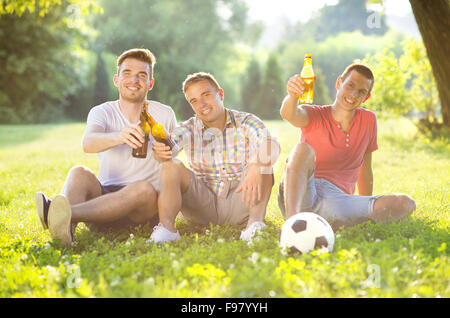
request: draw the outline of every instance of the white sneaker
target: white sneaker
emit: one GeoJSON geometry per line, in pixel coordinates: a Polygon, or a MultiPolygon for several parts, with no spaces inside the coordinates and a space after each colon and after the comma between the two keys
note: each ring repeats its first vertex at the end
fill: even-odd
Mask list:
{"type": "Polygon", "coordinates": [[[266,226],[264,222],[256,221],[258,222],[253,222],[247,229],[242,231],[240,237],[241,240],[247,241],[253,239],[253,238],[258,231],[266,226]]]}
{"type": "Polygon", "coordinates": [[[145,241],[148,242],[161,243],[165,243],[176,240],[180,240],[181,237],[178,231],[174,233],[165,228],[163,224],[159,222],[159,224],[155,226],[149,240],[145,241]]]}

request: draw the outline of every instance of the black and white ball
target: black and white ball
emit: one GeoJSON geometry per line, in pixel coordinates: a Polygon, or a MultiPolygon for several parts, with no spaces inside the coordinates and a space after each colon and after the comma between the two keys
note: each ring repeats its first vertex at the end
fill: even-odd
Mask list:
{"type": "Polygon", "coordinates": [[[298,213],[286,220],[281,229],[280,242],[280,248],[286,248],[291,253],[307,253],[315,249],[324,247],[328,249],[329,252],[332,252],[334,244],[334,233],[332,228],[328,222],[322,217],[315,213],[309,212],[301,212],[303,213],[298,213]]]}

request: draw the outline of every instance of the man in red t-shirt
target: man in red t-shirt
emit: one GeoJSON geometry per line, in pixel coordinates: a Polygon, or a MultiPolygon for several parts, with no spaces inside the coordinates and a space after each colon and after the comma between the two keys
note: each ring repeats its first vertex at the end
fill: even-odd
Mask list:
{"type": "Polygon", "coordinates": [[[378,149],[377,140],[377,123],[375,113],[358,107],[369,98],[374,82],[373,72],[366,66],[361,64],[351,64],[338,78],[336,84],[337,94],[334,103],[330,106],[298,105],[298,98],[304,91],[305,84],[299,74],[292,76],[287,85],[288,94],[283,101],[280,111],[282,117],[294,126],[301,128],[301,140],[294,148],[288,157],[284,176],[279,188],[278,199],[280,208],[286,219],[299,212],[312,211],[324,217],[336,226],[356,224],[370,219],[376,222],[383,222],[400,219],[412,213],[416,207],[415,201],[405,194],[373,196],[372,152],[378,149]],[[360,195],[354,195],[356,184],[360,195]]]}

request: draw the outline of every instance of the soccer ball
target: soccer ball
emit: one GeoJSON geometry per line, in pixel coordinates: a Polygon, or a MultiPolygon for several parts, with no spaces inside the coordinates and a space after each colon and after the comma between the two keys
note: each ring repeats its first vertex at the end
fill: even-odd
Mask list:
{"type": "Polygon", "coordinates": [[[334,233],[329,223],[322,217],[315,213],[309,212],[302,212],[294,215],[287,220],[286,220],[281,229],[280,242],[280,248],[287,248],[290,253],[307,253],[317,248],[326,247],[330,253],[332,252],[334,244],[334,233]]]}

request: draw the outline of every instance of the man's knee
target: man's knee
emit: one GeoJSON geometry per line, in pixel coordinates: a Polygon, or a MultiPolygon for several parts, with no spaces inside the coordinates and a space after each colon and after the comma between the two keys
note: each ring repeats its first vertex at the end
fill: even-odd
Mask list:
{"type": "Polygon", "coordinates": [[[169,161],[165,161],[162,165],[160,176],[161,184],[164,189],[164,185],[170,184],[174,186],[177,185],[181,186],[182,191],[184,192],[188,186],[190,182],[191,174],[190,170],[184,166],[182,162],[178,160],[173,160],[169,161]]]}
{"type": "Polygon", "coordinates": [[[299,169],[297,168],[301,167],[307,167],[311,172],[314,168],[315,162],[315,152],[313,148],[307,143],[301,142],[296,145],[289,156],[288,161],[286,167],[287,171],[299,169]]]}
{"type": "Polygon", "coordinates": [[[376,221],[388,221],[393,218],[394,219],[399,220],[411,214],[416,208],[416,204],[414,200],[408,195],[404,194],[396,194],[390,195],[382,196],[376,200],[374,206],[374,210],[369,217],[376,221]]]}
{"type": "Polygon", "coordinates": [[[160,178],[163,180],[170,178],[170,179],[174,178],[181,177],[182,171],[184,167],[183,163],[181,161],[177,160],[169,160],[171,161],[166,161],[162,163],[161,169],[161,173],[160,178]]]}
{"type": "Polygon", "coordinates": [[[415,202],[409,195],[405,194],[398,194],[396,195],[395,195],[397,203],[398,208],[403,211],[404,211],[409,214],[411,214],[416,208],[416,204],[415,202]]]}
{"type": "Polygon", "coordinates": [[[128,184],[128,191],[137,198],[134,199],[147,201],[148,200],[155,200],[157,195],[157,193],[151,182],[150,182],[146,180],[142,180],[130,184],[129,186],[128,184]]]}
{"type": "Polygon", "coordinates": [[[95,175],[92,170],[85,166],[79,165],[75,165],[77,166],[74,166],[69,170],[68,175],[70,177],[80,179],[88,179],[94,177],[95,179],[95,175]]]}

